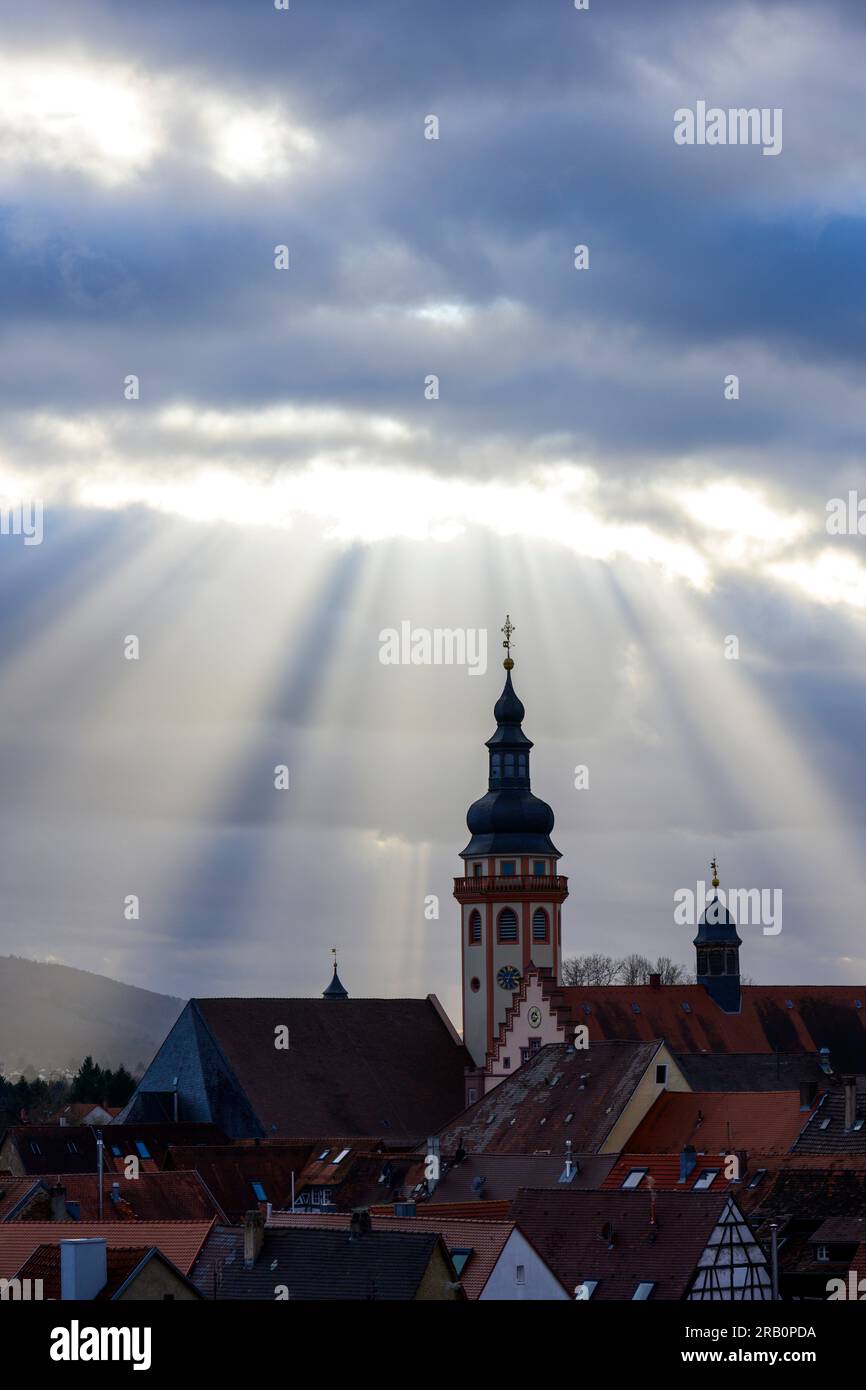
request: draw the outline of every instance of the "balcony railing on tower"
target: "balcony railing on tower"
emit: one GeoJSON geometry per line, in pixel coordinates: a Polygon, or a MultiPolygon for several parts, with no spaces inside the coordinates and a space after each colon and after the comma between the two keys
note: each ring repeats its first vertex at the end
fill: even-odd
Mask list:
{"type": "Polygon", "coordinates": [[[478,876],[454,878],[454,896],[476,894],[510,896],[518,894],[529,894],[554,892],[568,895],[568,880],[566,876],[550,875],[499,875],[495,876],[478,876]]]}

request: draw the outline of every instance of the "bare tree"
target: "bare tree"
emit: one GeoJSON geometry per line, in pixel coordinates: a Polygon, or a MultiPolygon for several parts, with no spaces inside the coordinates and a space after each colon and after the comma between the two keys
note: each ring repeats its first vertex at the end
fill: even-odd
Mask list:
{"type": "Polygon", "coordinates": [[[694,978],[684,965],[673,962],[670,957],[660,956],[655,962],[654,973],[659,974],[662,985],[688,984],[694,983],[694,978]]]}
{"type": "Polygon", "coordinates": [[[562,962],[562,982],[567,985],[585,985],[590,986],[609,985],[617,982],[622,962],[612,957],[599,953],[573,957],[562,962]]]}
{"type": "Polygon", "coordinates": [[[685,984],[694,983],[694,978],[684,966],[673,961],[670,957],[660,956],[654,964],[650,959],[638,953],[633,953],[621,959],[599,953],[567,958],[562,963],[562,983],[571,986],[603,986],[617,984],[628,986],[647,984],[652,974],[659,974],[662,985],[685,984]]]}

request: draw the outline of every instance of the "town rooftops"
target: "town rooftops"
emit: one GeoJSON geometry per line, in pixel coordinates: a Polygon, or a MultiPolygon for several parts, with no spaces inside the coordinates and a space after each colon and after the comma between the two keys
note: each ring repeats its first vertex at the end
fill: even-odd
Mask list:
{"type": "Polygon", "coordinates": [[[598,1152],[630,1100],[662,1044],[658,1041],[644,1043],[622,1042],[597,1043],[588,1050],[576,1050],[564,1043],[542,1046],[527,1062],[449,1124],[440,1136],[442,1152],[452,1153],[460,1146],[475,1154],[491,1151],[527,1154],[547,1153],[564,1155],[566,1141],[571,1140],[575,1152],[598,1152]]]}
{"type": "MultiPolygon", "coordinates": [[[[474,1203],[475,1210],[492,1201],[512,1200],[522,1187],[557,1187],[563,1174],[564,1157],[562,1152],[546,1155],[489,1152],[482,1154],[470,1153],[459,1163],[445,1169],[441,1180],[437,1183],[425,1208],[442,1204],[474,1203]]],[[[578,1188],[599,1188],[616,1161],[616,1155],[573,1153],[572,1158],[574,1172],[569,1185],[578,1188]]]]}
{"type": "Polygon", "coordinates": [[[705,1253],[721,1223],[732,1223],[746,1241],[751,1257],[763,1266],[766,1262],[727,1196],[666,1192],[599,1192],[527,1190],[519,1194],[512,1208],[512,1219],[568,1291],[584,1288],[594,1300],[678,1300],[687,1296],[705,1253]]]}
{"type": "Polygon", "coordinates": [[[548,987],[574,1024],[587,1024],[591,1046],[598,1039],[648,1040],[663,1037],[674,1054],[771,1053],[817,1052],[828,1047],[835,1068],[866,1071],[866,986],[742,986],[741,1009],[736,1013],[724,1013],[701,985],[646,985],[548,987]]]}
{"type": "Polygon", "coordinates": [[[685,1145],[692,1145],[698,1153],[719,1154],[740,1150],[785,1153],[791,1150],[809,1117],[801,1108],[800,1092],[712,1092],[708,1093],[666,1092],[659,1095],[628,1141],[630,1152],[678,1154],[685,1145]]]}
{"type": "Polygon", "coordinates": [[[212,1242],[192,1272],[192,1280],[205,1296],[232,1300],[249,1299],[273,1302],[284,1287],[291,1301],[373,1300],[404,1301],[416,1298],[437,1251],[441,1252],[444,1276],[454,1275],[439,1233],[427,1227],[420,1232],[375,1229],[353,1239],[348,1229],[325,1229],[301,1217],[298,1228],[264,1229],[262,1246],[251,1269],[244,1266],[244,1228],[216,1228],[212,1242]]]}
{"type": "Polygon", "coordinates": [[[118,1124],[101,1126],[86,1125],[31,1124],[11,1126],[0,1139],[0,1150],[9,1155],[9,1165],[18,1165],[26,1174],[47,1175],[97,1172],[97,1130],[103,1133],[105,1167],[110,1169],[130,1155],[137,1156],[143,1171],[155,1171],[162,1167],[169,1143],[214,1143],[226,1140],[220,1128],[210,1124],[118,1124]]]}
{"type": "Polygon", "coordinates": [[[105,1240],[109,1249],[118,1246],[129,1246],[134,1228],[134,1241],[146,1247],[156,1246],[184,1275],[188,1273],[214,1222],[166,1221],[141,1221],[132,1227],[120,1222],[24,1222],[0,1224],[0,1278],[12,1279],[39,1246],[45,1244],[58,1245],[61,1240],[98,1237],[105,1240]]]}
{"type": "Polygon", "coordinates": [[[827,1081],[827,1090],[797,1140],[794,1151],[799,1154],[827,1155],[837,1153],[866,1154],[866,1075],[849,1079],[847,1084],[843,1081],[827,1081]]]}
{"type": "Polygon", "coordinates": [[[230,1221],[242,1219],[245,1212],[261,1201],[271,1202],[274,1207],[286,1207],[291,1201],[293,1172],[297,1186],[301,1174],[313,1151],[309,1140],[298,1144],[281,1142],[253,1144],[242,1142],[218,1146],[170,1146],[163,1176],[169,1176],[174,1169],[194,1169],[230,1221]]]}
{"type": "MultiPolygon", "coordinates": [[[[372,1231],[435,1232],[442,1236],[467,1297],[474,1300],[479,1297],[515,1225],[509,1218],[492,1221],[437,1216],[435,1208],[427,1206],[423,1215],[412,1218],[372,1213],[372,1231]]],[[[276,1228],[308,1229],[312,1227],[349,1231],[351,1219],[349,1214],[322,1214],[309,1216],[286,1213],[272,1213],[270,1225],[276,1228]]]]}
{"type": "MultiPolygon", "coordinates": [[[[143,1173],[135,1180],[120,1173],[108,1172],[103,1175],[103,1219],[131,1223],[142,1220],[225,1221],[227,1217],[196,1171],[143,1173]]],[[[6,1219],[30,1221],[50,1220],[52,1203],[65,1208],[67,1214],[59,1220],[99,1221],[98,1198],[98,1180],[95,1173],[48,1175],[24,1180],[29,1186],[29,1200],[17,1203],[18,1210],[6,1219]]],[[[0,1201],[0,1221],[3,1221],[3,1205],[0,1201]]]]}
{"type": "MultiPolygon", "coordinates": [[[[96,1301],[112,1301],[118,1297],[137,1273],[153,1258],[167,1264],[181,1279],[186,1277],[156,1247],[132,1244],[126,1246],[109,1246],[106,1251],[107,1281],[96,1297],[96,1301]]],[[[33,1253],[17,1273],[17,1279],[43,1280],[43,1298],[47,1300],[59,1300],[61,1296],[61,1254],[59,1244],[41,1244],[33,1253]]]]}

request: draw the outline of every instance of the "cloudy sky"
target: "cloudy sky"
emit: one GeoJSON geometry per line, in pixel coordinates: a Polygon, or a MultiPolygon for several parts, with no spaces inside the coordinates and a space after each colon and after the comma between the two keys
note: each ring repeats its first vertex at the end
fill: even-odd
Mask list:
{"type": "Polygon", "coordinates": [[[483,793],[506,610],[517,625],[515,678],[534,743],[534,789],[554,806],[569,896],[565,952],[638,950],[692,962],[691,930],[674,923],[673,893],[704,878],[715,853],[724,883],[783,892],[783,932],[744,929],[743,967],[757,982],[866,981],[862,910],[866,562],[863,536],[827,533],[827,501],[864,487],[864,280],[866,11],[861,0],[757,4],[596,0],[582,13],[568,0],[335,0],[231,0],[4,4],[0,68],[0,495],[9,534],[0,535],[0,768],[2,800],[0,951],[57,960],[172,994],[313,994],[327,983],[331,945],[353,995],[437,994],[459,1019],[457,916],[450,894],[470,801],[483,793]],[[676,145],[674,112],[697,105],[781,109],[784,147],[676,145]],[[380,631],[401,624],[487,632],[488,670],[380,662],[380,631]],[[42,544],[13,533],[14,508],[43,507],[42,544]],[[589,269],[575,270],[575,245],[589,247],[589,269]],[[276,765],[289,767],[289,790],[274,788],[276,765]]]}

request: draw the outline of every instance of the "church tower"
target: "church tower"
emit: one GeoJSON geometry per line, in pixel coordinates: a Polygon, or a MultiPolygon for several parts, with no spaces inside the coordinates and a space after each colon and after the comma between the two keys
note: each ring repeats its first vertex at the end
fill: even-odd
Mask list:
{"type": "MultiPolygon", "coordinates": [[[[696,949],[696,982],[704,987],[720,1008],[729,1013],[739,1012],[741,1005],[741,988],[739,950],[741,943],[733,917],[719,899],[717,890],[701,917],[693,943],[696,949]]],[[[719,880],[716,859],[711,864],[713,889],[718,890],[719,880]]]]}
{"type": "Polygon", "coordinates": [[[461,854],[465,876],[455,879],[454,893],[461,910],[463,1023],[464,1041],[477,1066],[482,1066],[528,964],[549,968],[558,982],[561,957],[561,905],[568,893],[567,879],[556,874],[560,854],[549,837],[555,823],[552,808],[531,793],[529,761],[532,743],[521,728],[525,710],[512,685],[511,637],[514,629],[507,616],[504,628],[506,684],[493,710],[497,728],[486,744],[489,754],[488,792],[471,806],[466,817],[471,839],[461,854]]]}

